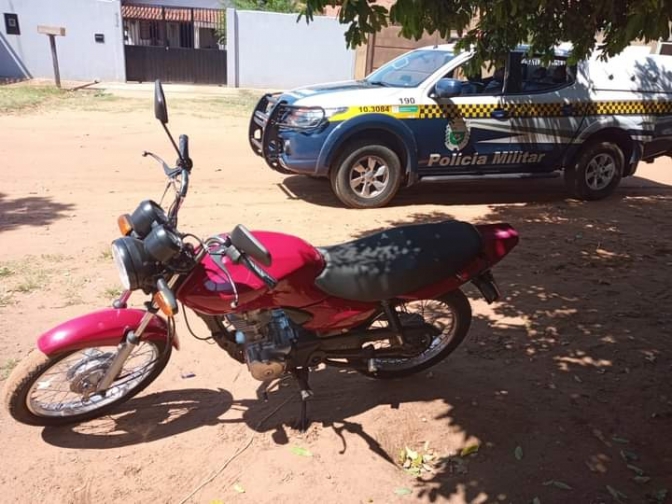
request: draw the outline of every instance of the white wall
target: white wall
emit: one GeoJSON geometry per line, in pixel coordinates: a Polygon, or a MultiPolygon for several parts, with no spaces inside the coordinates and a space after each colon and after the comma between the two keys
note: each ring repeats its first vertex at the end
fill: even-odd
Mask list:
{"type": "Polygon", "coordinates": [[[89,81],[96,80],[125,81],[125,66],[120,0],[0,0],[0,77],[16,77],[53,78],[53,67],[48,37],[37,33],[37,25],[61,26],[66,28],[66,37],[56,37],[57,50],[61,79],[89,81]],[[5,30],[3,13],[14,13],[18,15],[21,35],[8,35],[5,30]],[[105,43],[96,43],[94,37],[96,33],[104,33],[105,43]]]}
{"type": "Polygon", "coordinates": [[[297,23],[297,14],[287,14],[227,9],[227,33],[228,83],[230,87],[290,88],[324,82],[352,79],[354,75],[355,51],[346,49],[344,34],[347,27],[340,24],[336,18],[317,16],[307,26],[304,19],[297,23]]]}

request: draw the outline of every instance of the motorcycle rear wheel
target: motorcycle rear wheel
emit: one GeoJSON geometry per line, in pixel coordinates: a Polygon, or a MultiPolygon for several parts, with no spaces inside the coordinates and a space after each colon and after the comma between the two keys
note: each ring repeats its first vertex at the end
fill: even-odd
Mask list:
{"type": "Polygon", "coordinates": [[[421,316],[425,323],[430,324],[436,328],[438,334],[434,335],[428,347],[420,354],[412,357],[402,358],[378,358],[374,359],[376,371],[372,372],[366,369],[358,369],[361,374],[378,379],[389,379],[405,377],[422,371],[435,365],[449,356],[462,342],[468,333],[472,317],[472,310],[468,299],[461,290],[455,290],[435,299],[413,301],[405,303],[397,307],[403,327],[406,323],[405,319],[412,323],[411,317],[421,316]]]}
{"type": "Polygon", "coordinates": [[[144,340],[134,349],[116,379],[104,394],[93,394],[85,401],[80,389],[92,380],[99,379],[109,361],[116,352],[116,347],[102,348],[89,348],[67,352],[50,358],[35,349],[16,367],[6,382],[3,393],[5,406],[14,419],[24,424],[43,426],[56,426],[77,423],[103,416],[144,389],[156,379],[165,367],[170,358],[172,347],[169,341],[160,340],[154,341],[144,340]],[[137,368],[132,366],[142,356],[146,362],[137,368]],[[44,398],[40,401],[38,396],[43,394],[44,398]]]}

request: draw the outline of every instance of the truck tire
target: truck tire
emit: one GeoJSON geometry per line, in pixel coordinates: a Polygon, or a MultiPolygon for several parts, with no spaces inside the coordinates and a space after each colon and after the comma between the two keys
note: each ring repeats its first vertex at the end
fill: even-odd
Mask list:
{"type": "Polygon", "coordinates": [[[567,190],[573,197],[583,200],[597,200],[605,198],[612,194],[622,179],[625,163],[624,155],[620,147],[614,143],[606,141],[595,141],[585,146],[574,159],[573,165],[566,167],[564,177],[567,190]]]}
{"type": "Polygon", "coordinates": [[[401,162],[397,154],[386,146],[366,143],[357,143],[347,148],[330,172],[331,188],[342,203],[351,208],[377,208],[385,206],[393,199],[400,187],[402,176],[401,162]]]}

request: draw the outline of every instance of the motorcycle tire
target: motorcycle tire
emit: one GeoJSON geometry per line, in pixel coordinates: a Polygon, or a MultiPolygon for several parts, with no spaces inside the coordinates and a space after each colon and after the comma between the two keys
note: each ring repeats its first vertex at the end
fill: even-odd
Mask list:
{"type": "MultiPolygon", "coordinates": [[[[3,394],[5,407],[13,418],[19,422],[30,425],[47,426],[57,426],[77,423],[100,417],[107,414],[117,406],[133,397],[153,382],[164,369],[171,356],[172,346],[168,340],[145,340],[137,348],[150,345],[155,356],[146,366],[147,368],[140,378],[118,394],[116,398],[106,395],[125,384],[118,384],[122,379],[131,374],[118,376],[109,388],[105,396],[94,394],[91,398],[98,398],[99,406],[86,404],[80,399],[80,413],[73,411],[69,415],[66,407],[53,412],[33,404],[30,395],[32,390],[48,389],[53,378],[39,382],[51,370],[78,353],[93,352],[99,349],[84,349],[67,352],[50,357],[34,349],[13,371],[5,384],[3,394]]],[[[70,390],[60,391],[70,393],[77,375],[69,378],[70,372],[78,366],[83,368],[83,373],[88,371],[87,366],[91,364],[92,357],[85,357],[76,362],[67,371],[66,376],[70,390]]],[[[126,364],[131,361],[132,353],[126,364]]],[[[121,373],[126,369],[125,365],[121,373]]]]}
{"type": "MultiPolygon", "coordinates": [[[[376,369],[373,373],[367,369],[358,369],[360,373],[375,379],[388,379],[401,378],[418,373],[435,365],[449,356],[463,341],[467,335],[470,327],[472,316],[472,310],[468,299],[461,290],[455,290],[437,298],[405,303],[410,304],[418,302],[423,303],[435,303],[440,304],[449,309],[453,319],[453,324],[446,339],[439,341],[436,348],[430,347],[418,356],[409,358],[389,359],[375,359],[376,369]]],[[[444,337],[442,332],[437,338],[444,337]]]]}

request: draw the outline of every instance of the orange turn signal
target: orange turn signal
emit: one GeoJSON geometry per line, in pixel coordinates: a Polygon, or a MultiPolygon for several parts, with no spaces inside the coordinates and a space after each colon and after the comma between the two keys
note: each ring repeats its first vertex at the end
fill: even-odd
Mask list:
{"type": "Polygon", "coordinates": [[[123,236],[128,236],[133,230],[130,220],[130,216],[128,214],[124,214],[119,216],[117,220],[118,226],[120,231],[123,236]]]}
{"type": "Polygon", "coordinates": [[[156,305],[166,317],[173,317],[175,313],[174,314],[173,304],[166,294],[160,291],[154,295],[153,300],[156,305]]]}

